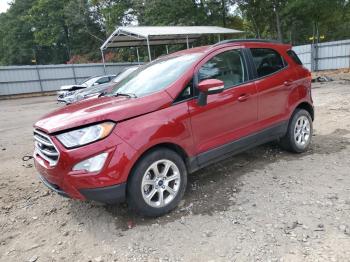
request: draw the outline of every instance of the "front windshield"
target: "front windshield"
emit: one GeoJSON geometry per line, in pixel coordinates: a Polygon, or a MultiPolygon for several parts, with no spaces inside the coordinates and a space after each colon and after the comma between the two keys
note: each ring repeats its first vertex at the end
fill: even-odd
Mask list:
{"type": "Polygon", "coordinates": [[[125,71],[121,73],[112,80],[112,82],[117,83],[124,79],[126,77],[130,74],[137,69],[139,68],[137,67],[132,67],[125,70],[125,71]]]}
{"type": "Polygon", "coordinates": [[[114,87],[111,93],[115,95],[119,93],[124,94],[132,94],[138,97],[143,96],[162,90],[167,87],[179,78],[195,61],[199,58],[200,54],[188,54],[186,55],[176,56],[161,58],[154,61],[141,67],[137,70],[133,72],[114,87]]]}

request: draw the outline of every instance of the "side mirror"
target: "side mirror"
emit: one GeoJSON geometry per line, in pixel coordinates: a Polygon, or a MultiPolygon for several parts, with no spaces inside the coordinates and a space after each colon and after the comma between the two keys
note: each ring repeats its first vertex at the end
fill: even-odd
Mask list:
{"type": "Polygon", "coordinates": [[[198,85],[198,89],[200,92],[199,94],[198,105],[203,106],[205,106],[207,103],[207,97],[208,95],[221,93],[224,89],[224,82],[220,80],[214,79],[209,79],[201,81],[198,85]]]}

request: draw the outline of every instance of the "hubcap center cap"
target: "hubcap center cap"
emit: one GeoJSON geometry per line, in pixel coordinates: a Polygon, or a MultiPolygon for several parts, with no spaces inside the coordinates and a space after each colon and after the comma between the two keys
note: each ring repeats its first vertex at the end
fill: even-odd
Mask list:
{"type": "Polygon", "coordinates": [[[159,180],[158,182],[158,186],[163,186],[164,183],[163,180],[159,180]]]}

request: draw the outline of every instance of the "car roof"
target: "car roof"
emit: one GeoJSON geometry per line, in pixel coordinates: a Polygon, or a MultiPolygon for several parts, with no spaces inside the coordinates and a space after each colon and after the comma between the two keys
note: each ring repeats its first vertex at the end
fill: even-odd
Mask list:
{"type": "Polygon", "coordinates": [[[258,46],[265,47],[274,47],[278,49],[281,48],[286,49],[290,49],[292,45],[288,44],[285,44],[275,40],[253,39],[228,39],[230,40],[225,40],[212,45],[203,46],[182,50],[171,54],[168,56],[176,56],[188,54],[201,53],[203,54],[222,47],[231,46],[236,46],[249,47],[254,46],[254,47],[258,46]]]}

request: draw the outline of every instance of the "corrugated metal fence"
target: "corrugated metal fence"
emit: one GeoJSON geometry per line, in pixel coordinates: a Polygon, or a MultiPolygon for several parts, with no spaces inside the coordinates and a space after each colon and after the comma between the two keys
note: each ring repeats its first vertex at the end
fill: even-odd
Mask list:
{"type": "MultiPolygon", "coordinates": [[[[12,66],[0,67],[0,95],[8,95],[28,93],[53,91],[58,89],[61,85],[78,83],[82,80],[91,76],[104,74],[104,69],[103,64],[75,64],[73,65],[51,65],[29,66],[12,66]]],[[[350,68],[350,40],[337,41],[298,46],[293,47],[294,51],[298,54],[300,58],[306,67],[313,71],[332,69],[346,68],[350,68]]],[[[138,63],[106,63],[106,73],[117,73],[126,68],[138,63]]]]}
{"type": "Polygon", "coordinates": [[[327,70],[343,68],[350,68],[350,40],[344,40],[340,41],[337,41],[306,45],[298,46],[293,47],[293,49],[298,55],[303,63],[309,70],[314,71],[327,70]]]}
{"type": "MultiPolygon", "coordinates": [[[[61,85],[72,84],[76,84],[91,76],[106,74],[105,73],[103,64],[70,64],[68,65],[49,65],[27,66],[0,66],[0,95],[9,95],[40,92],[46,92],[58,90],[61,85]]],[[[115,74],[120,72],[124,69],[138,63],[107,63],[105,69],[107,74],[115,74]]]]}

